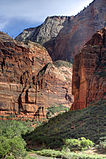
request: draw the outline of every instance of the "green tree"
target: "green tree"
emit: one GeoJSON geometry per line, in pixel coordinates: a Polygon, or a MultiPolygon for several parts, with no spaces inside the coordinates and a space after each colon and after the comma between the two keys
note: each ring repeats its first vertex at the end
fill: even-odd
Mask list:
{"type": "Polygon", "coordinates": [[[63,150],[68,149],[72,151],[77,150],[83,150],[87,149],[91,147],[93,147],[94,143],[90,140],[85,138],[86,137],[82,137],[78,139],[68,139],[64,140],[64,143],[63,150]]]}
{"type": "Polygon", "coordinates": [[[2,136],[0,136],[0,158],[2,158],[6,156],[10,151],[10,148],[9,141],[6,137],[2,136]]]}
{"type": "Polygon", "coordinates": [[[11,152],[14,157],[15,155],[15,158],[19,159],[17,158],[21,157],[24,157],[26,154],[26,148],[25,150],[26,143],[23,139],[17,136],[13,137],[15,138],[9,140],[10,150],[10,154],[11,152]]]}

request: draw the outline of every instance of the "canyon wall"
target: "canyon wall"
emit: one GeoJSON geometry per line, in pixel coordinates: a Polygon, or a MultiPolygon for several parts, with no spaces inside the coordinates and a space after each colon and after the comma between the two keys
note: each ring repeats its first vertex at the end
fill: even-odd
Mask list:
{"type": "Polygon", "coordinates": [[[7,116],[13,114],[17,115],[19,117],[24,117],[28,118],[32,117],[39,118],[45,118],[46,116],[46,108],[47,108],[52,105],[57,104],[63,104],[69,107],[72,102],[71,97],[71,88],[70,88],[72,76],[72,68],[67,66],[67,65],[57,67],[55,63],[54,65],[51,59],[51,58],[45,48],[40,45],[36,43],[30,42],[30,41],[25,43],[16,41],[11,38],[6,34],[0,32],[0,115],[3,116],[7,116]]]}
{"type": "Polygon", "coordinates": [[[74,102],[71,108],[71,110],[75,110],[84,108],[88,106],[89,104],[98,102],[98,101],[102,100],[106,100],[106,93],[105,95],[106,89],[106,28],[104,28],[93,35],[92,39],[86,43],[86,44],[79,54],[75,56],[74,61],[73,69],[72,88],[72,92],[74,96],[74,102]]]}
{"type": "Polygon", "coordinates": [[[101,28],[106,27],[106,1],[104,0],[94,0],[88,7],[83,10],[72,19],[74,20],[69,21],[69,23],[61,30],[56,38],[55,43],[55,45],[52,53],[54,61],[55,60],[59,59],[63,60],[67,60],[70,61],[82,48],[87,41],[91,39],[92,35],[98,30],[103,29],[101,28]]]}

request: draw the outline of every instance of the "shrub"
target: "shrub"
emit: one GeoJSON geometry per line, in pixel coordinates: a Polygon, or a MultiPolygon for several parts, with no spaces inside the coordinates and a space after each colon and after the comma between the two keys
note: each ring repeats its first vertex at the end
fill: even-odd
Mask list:
{"type": "Polygon", "coordinates": [[[36,151],[36,154],[38,154],[42,156],[44,156],[51,157],[49,156],[54,157],[59,157],[59,159],[62,155],[62,152],[61,151],[57,151],[52,149],[42,149],[44,150],[36,151]]]}
{"type": "Polygon", "coordinates": [[[55,158],[70,159],[102,159],[105,158],[99,155],[95,155],[89,154],[91,155],[82,153],[80,154],[81,153],[69,152],[59,151],[51,149],[43,149],[39,151],[35,151],[35,153],[42,156],[53,157],[54,158],[55,156],[55,158]]]}
{"type": "Polygon", "coordinates": [[[32,129],[28,122],[26,122],[26,126],[24,122],[17,121],[13,120],[11,121],[7,120],[5,121],[0,121],[0,137],[2,135],[8,138],[13,138],[15,136],[20,136],[26,134],[28,132],[32,131],[33,129],[33,127],[32,129]]]}
{"type": "Polygon", "coordinates": [[[52,116],[56,114],[54,113],[58,113],[58,114],[62,112],[68,112],[69,108],[65,106],[64,106],[61,104],[53,106],[52,106],[47,109],[48,111],[46,115],[47,115],[47,119],[48,118],[54,117],[52,116]]]}
{"type": "Polygon", "coordinates": [[[81,149],[87,149],[91,147],[93,147],[94,143],[90,140],[83,137],[80,138],[80,143],[81,149]]]}
{"type": "Polygon", "coordinates": [[[10,149],[10,153],[14,156],[16,156],[14,157],[18,159],[20,157],[24,157],[26,154],[26,150],[25,149],[26,143],[22,138],[15,136],[14,138],[9,140],[10,149]]]}
{"type": "Polygon", "coordinates": [[[72,150],[71,151],[75,150],[79,150],[80,148],[80,141],[77,139],[66,139],[65,141],[65,145],[63,147],[64,151],[66,149],[72,150]]]}
{"type": "Polygon", "coordinates": [[[1,158],[10,159],[14,159],[14,158],[18,159],[20,156],[21,158],[24,157],[26,155],[26,151],[25,148],[26,144],[24,140],[20,137],[15,136],[15,137],[11,139],[7,139],[6,137],[2,136],[0,136],[0,158],[3,159],[1,158]]]}
{"type": "Polygon", "coordinates": [[[101,137],[100,139],[98,148],[104,151],[106,151],[106,137],[101,137]]]}
{"type": "Polygon", "coordinates": [[[14,159],[14,156],[12,155],[10,156],[6,156],[5,159],[14,159]]]}
{"type": "Polygon", "coordinates": [[[24,135],[28,132],[32,131],[33,127],[31,130],[31,123],[29,121],[24,123],[24,122],[12,120],[13,121],[7,120],[5,121],[0,121],[0,158],[2,159],[6,158],[4,159],[13,159],[24,158],[24,157],[26,154],[26,148],[25,150],[26,143],[22,137],[24,135]]]}
{"type": "Polygon", "coordinates": [[[83,137],[79,138],[81,139],[66,139],[64,142],[63,150],[64,150],[68,149],[72,151],[79,150],[84,150],[89,148],[93,146],[94,144],[92,141],[83,137]]]}
{"type": "Polygon", "coordinates": [[[67,67],[72,68],[72,62],[62,61],[63,60],[59,60],[57,61],[56,61],[52,64],[56,65],[54,66],[58,68],[59,67],[63,66],[67,67]]]}
{"type": "Polygon", "coordinates": [[[2,158],[6,156],[9,152],[10,151],[10,147],[9,142],[7,138],[3,136],[0,136],[0,158],[2,158]]]}
{"type": "Polygon", "coordinates": [[[106,152],[106,141],[103,142],[102,141],[99,145],[99,147],[101,150],[105,150],[106,152]]]}

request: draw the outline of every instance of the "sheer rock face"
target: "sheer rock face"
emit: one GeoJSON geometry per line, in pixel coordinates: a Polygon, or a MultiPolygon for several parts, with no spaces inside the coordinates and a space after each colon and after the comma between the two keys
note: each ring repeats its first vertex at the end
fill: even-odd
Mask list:
{"type": "MultiPolygon", "coordinates": [[[[54,90],[52,90],[55,86],[55,82],[59,80],[58,72],[61,72],[61,68],[60,70],[55,67],[52,63],[52,61],[48,53],[45,48],[38,44],[32,42],[28,42],[25,44],[21,42],[18,42],[9,37],[8,35],[1,32],[0,33],[0,115],[4,115],[15,114],[19,117],[35,117],[33,116],[40,118],[46,117],[45,107],[48,107],[50,103],[52,104],[56,103],[62,104],[59,98],[64,98],[62,103],[68,104],[72,101],[68,101],[65,97],[66,94],[69,95],[70,90],[69,83],[65,80],[67,79],[61,79],[59,84],[60,86],[57,91],[58,96],[53,95],[55,94],[54,90]],[[54,68],[53,73],[51,68],[46,71],[44,70],[48,68],[50,64],[54,68]],[[63,91],[61,94],[61,89],[64,89],[67,88],[68,92],[63,91]],[[48,94],[51,95],[50,100],[49,102],[48,94]],[[53,93],[47,93],[51,91],[53,93]],[[53,103],[52,102],[53,97],[54,98],[53,102],[53,103]],[[65,88],[61,87],[65,86],[65,88]],[[46,74],[47,71],[47,76],[46,74]]],[[[67,78],[71,79],[73,75],[69,72],[73,70],[67,67],[63,69],[67,69],[68,71],[68,75],[66,75],[67,78]]],[[[65,72],[64,75],[65,76],[65,72]]]]}
{"type": "MultiPolygon", "coordinates": [[[[39,84],[38,86],[42,91],[43,92],[39,92],[39,99],[37,100],[41,101],[43,99],[46,105],[46,108],[52,106],[56,105],[60,105],[60,104],[65,106],[70,107],[73,102],[73,97],[71,91],[72,93],[72,67],[68,67],[64,65],[58,66],[58,67],[54,64],[48,64],[39,72],[38,77],[39,84]]],[[[57,64],[61,62],[59,61],[55,62],[57,63],[57,64]]]]}
{"type": "Polygon", "coordinates": [[[94,0],[94,2],[93,2],[86,8],[73,18],[73,20],[71,21],[66,25],[65,26],[58,35],[55,42],[55,46],[52,55],[54,56],[54,60],[61,59],[61,60],[65,60],[67,59],[69,61],[79,52],[87,41],[91,39],[92,35],[98,30],[103,29],[101,28],[106,27],[106,1],[104,0],[94,0]]]}
{"type": "Polygon", "coordinates": [[[43,45],[50,40],[50,41],[54,40],[54,39],[58,34],[60,31],[68,22],[72,17],[60,16],[55,16],[51,17],[47,17],[43,24],[39,26],[38,27],[25,29],[24,32],[23,32],[15,38],[17,39],[15,40],[21,41],[25,41],[29,40],[35,42],[37,42],[43,45]]]}
{"type": "Polygon", "coordinates": [[[73,17],[60,17],[56,16],[47,18],[44,23],[40,26],[36,28],[32,28],[24,30],[24,32],[19,35],[16,39],[20,41],[24,41],[28,39],[30,39],[32,41],[36,41],[44,45],[48,51],[53,60],[66,60],[70,61],[79,51],[84,45],[87,41],[91,39],[92,35],[98,30],[106,26],[106,1],[104,0],[94,0],[88,7],[83,10],[77,15],[73,17]]]}
{"type": "MultiPolygon", "coordinates": [[[[34,115],[36,111],[37,111],[39,106],[36,101],[37,99],[37,90],[36,86],[37,84],[36,77],[38,73],[48,62],[52,62],[52,61],[46,50],[41,46],[37,44],[30,42],[29,43],[25,45],[24,43],[18,43],[14,40],[13,40],[7,35],[3,33],[0,33],[0,112],[4,114],[11,113],[27,115],[34,115]]],[[[43,111],[42,110],[41,114],[41,115],[45,115],[43,111]]],[[[43,109],[44,105],[42,105],[42,109],[43,109]]]]}
{"type": "Polygon", "coordinates": [[[93,102],[94,103],[100,100],[105,99],[106,99],[105,93],[106,91],[106,85],[105,81],[106,81],[105,77],[106,61],[106,28],[105,28],[100,31],[99,31],[95,34],[93,36],[91,40],[87,42],[83,49],[81,50],[80,54],[76,55],[74,59],[73,71],[73,75],[72,82],[73,82],[72,87],[72,92],[74,96],[74,102],[72,107],[71,110],[75,110],[84,108],[88,106],[89,104],[93,102]]]}

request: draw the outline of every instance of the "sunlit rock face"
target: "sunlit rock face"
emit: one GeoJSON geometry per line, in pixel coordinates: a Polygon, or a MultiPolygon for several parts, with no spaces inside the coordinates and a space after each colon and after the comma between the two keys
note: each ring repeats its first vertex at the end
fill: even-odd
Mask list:
{"type": "Polygon", "coordinates": [[[105,84],[106,78],[105,74],[106,64],[106,28],[104,28],[93,35],[92,39],[86,43],[86,44],[79,54],[75,56],[74,61],[73,69],[72,88],[72,92],[74,96],[74,102],[72,106],[71,110],[75,110],[84,108],[88,106],[89,106],[90,103],[95,103],[101,100],[102,100],[106,99],[106,94],[105,96],[106,88],[106,82],[105,84]]]}
{"type": "Polygon", "coordinates": [[[68,63],[64,61],[56,61],[56,62],[52,64],[50,63],[48,64],[39,72],[38,77],[39,84],[38,87],[42,90],[42,94],[43,98],[41,98],[42,102],[44,102],[46,106],[46,108],[52,106],[59,105],[63,105],[67,107],[70,107],[73,102],[73,97],[71,91],[72,93],[72,65],[68,65],[68,63]]]}
{"type": "Polygon", "coordinates": [[[24,30],[24,32],[19,35],[16,39],[20,41],[24,41],[29,40],[38,42],[45,46],[49,53],[53,61],[54,60],[66,60],[71,61],[76,54],[78,54],[79,50],[83,47],[86,42],[91,39],[92,35],[98,30],[106,26],[106,1],[104,0],[94,0],[90,5],[75,16],[69,17],[62,17],[56,16],[52,17],[48,17],[45,21],[41,26],[35,28],[31,28],[24,30]]]}
{"type": "MultiPolygon", "coordinates": [[[[52,62],[52,61],[45,48],[37,44],[30,42],[26,44],[22,43],[18,43],[7,35],[1,32],[0,35],[0,113],[3,114],[9,114],[13,113],[18,114],[33,116],[41,105],[37,105],[37,82],[36,78],[38,73],[48,62],[52,62]]],[[[43,109],[44,105],[42,105],[41,112],[42,110],[41,115],[45,116],[45,115],[42,109],[43,109]]]]}
{"type": "Polygon", "coordinates": [[[37,42],[43,45],[47,42],[50,41],[54,40],[62,28],[67,24],[69,20],[73,18],[74,17],[62,16],[53,16],[51,17],[47,17],[43,24],[42,24],[39,26],[38,27],[25,29],[21,34],[16,37],[16,40],[21,41],[25,41],[29,40],[35,42],[37,42]]]}
{"type": "Polygon", "coordinates": [[[24,42],[18,42],[14,40],[6,34],[0,32],[0,115],[3,116],[7,116],[13,114],[17,115],[18,117],[33,118],[33,117],[38,118],[45,118],[46,116],[46,108],[52,105],[57,104],[64,104],[69,107],[72,102],[72,101],[71,86],[70,88],[72,77],[72,67],[68,67],[67,65],[57,67],[52,61],[51,58],[45,48],[40,45],[36,43],[30,42],[22,43],[24,42]]]}

